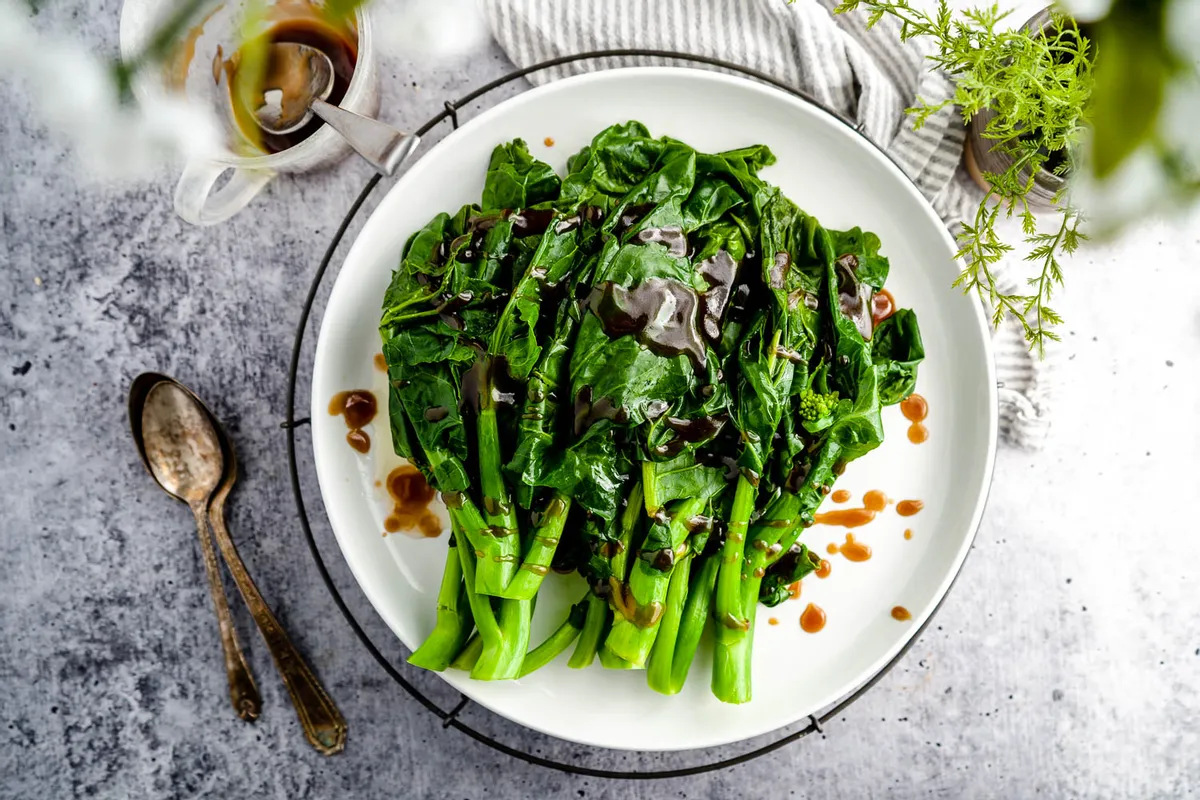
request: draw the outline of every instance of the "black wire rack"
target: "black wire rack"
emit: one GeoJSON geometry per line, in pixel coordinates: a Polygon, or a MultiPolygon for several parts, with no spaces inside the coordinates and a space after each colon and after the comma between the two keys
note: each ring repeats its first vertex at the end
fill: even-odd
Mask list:
{"type": "MultiPolygon", "coordinates": [[[[291,483],[301,527],[321,578],[350,627],[382,669],[416,701],[441,721],[443,728],[453,728],[500,753],[534,765],[586,777],[641,780],[664,779],[691,776],[737,766],[773,752],[818,731],[879,682],[898,663],[926,629],[946,597],[893,658],[855,690],[821,713],[810,715],[799,727],[769,742],[729,757],[730,746],[719,747],[722,758],[697,764],[661,769],[629,770],[601,768],[547,758],[500,741],[462,720],[472,701],[460,693],[458,701],[448,709],[441,706],[410,681],[401,670],[416,670],[404,663],[400,668],[381,652],[353,614],[331,576],[310,525],[296,458],[296,428],[311,422],[311,417],[295,417],[295,397],[303,342],[315,298],[345,233],[381,180],[380,174],[370,178],[340,223],[319,264],[302,307],[289,366],[286,417],[281,427],[286,430],[288,463],[291,483]]],[[[645,58],[703,65],[732,72],[773,86],[811,104],[848,127],[886,155],[888,154],[864,136],[860,126],[805,92],[761,72],[734,63],[708,57],[658,50],[636,49],[609,49],[558,57],[515,70],[480,87],[455,100],[446,101],[442,110],[414,132],[422,138],[447,121],[453,131],[459,125],[459,110],[496,89],[537,72],[572,63],[604,58],[645,58]]],[[[684,753],[662,754],[662,758],[685,758],[684,753]]]]}

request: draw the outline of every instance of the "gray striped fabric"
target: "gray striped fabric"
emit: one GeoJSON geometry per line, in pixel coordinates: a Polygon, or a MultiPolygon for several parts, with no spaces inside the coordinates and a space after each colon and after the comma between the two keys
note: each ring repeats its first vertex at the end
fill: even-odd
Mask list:
{"type": "MultiPolygon", "coordinates": [[[[857,121],[860,131],[890,154],[924,194],[952,231],[978,205],[981,194],[960,163],[966,133],[957,107],[944,108],[917,131],[904,111],[919,97],[934,105],[953,94],[953,85],[944,73],[929,71],[919,42],[900,43],[897,24],[888,18],[866,31],[862,14],[833,15],[834,0],[682,0],[481,0],[496,39],[518,67],[586,50],[625,48],[657,49],[708,56],[745,65],[805,91],[845,117],[857,121]]],[[[1027,352],[1019,325],[1006,320],[993,337],[1000,392],[1001,438],[1014,445],[1036,449],[1043,444],[1048,428],[1051,367],[1027,352]]],[[[612,57],[564,65],[533,74],[530,80],[539,84],[584,71],[663,63],[657,59],[612,57]]]]}

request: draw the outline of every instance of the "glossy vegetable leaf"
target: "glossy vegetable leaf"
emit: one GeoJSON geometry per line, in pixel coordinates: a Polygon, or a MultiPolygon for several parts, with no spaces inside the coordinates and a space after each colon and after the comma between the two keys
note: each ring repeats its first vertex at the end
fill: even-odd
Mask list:
{"type": "Polygon", "coordinates": [[[805,545],[796,543],[785,554],[768,569],[759,590],[759,602],[768,607],[775,607],[790,597],[790,586],[818,569],[820,565],[820,556],[808,549],[805,545]]]}
{"type": "Polygon", "coordinates": [[[915,389],[918,366],[925,354],[916,315],[909,309],[899,309],[875,328],[872,344],[872,357],[878,376],[878,390],[882,405],[892,405],[908,397],[915,389]]]}
{"type": "Polygon", "coordinates": [[[491,156],[483,191],[481,204],[482,210],[520,209],[557,199],[562,182],[551,166],[532,157],[524,140],[516,139],[508,144],[497,146],[491,156]]]}
{"type": "Polygon", "coordinates": [[[848,231],[829,231],[830,240],[836,258],[853,257],[848,261],[858,280],[877,291],[883,288],[889,273],[890,266],[887,258],[879,254],[881,243],[877,235],[856,227],[848,231]]]}

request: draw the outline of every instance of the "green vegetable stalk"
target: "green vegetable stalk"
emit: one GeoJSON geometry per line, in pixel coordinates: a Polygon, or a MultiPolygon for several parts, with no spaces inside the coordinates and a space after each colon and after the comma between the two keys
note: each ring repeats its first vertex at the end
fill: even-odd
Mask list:
{"type": "Polygon", "coordinates": [[[450,537],[446,563],[438,595],[438,606],[434,630],[420,647],[410,655],[408,662],[416,666],[436,671],[443,671],[461,650],[473,626],[473,620],[462,579],[463,575],[456,538],[452,532],[450,537]]]}
{"type": "Polygon", "coordinates": [[[627,585],[614,588],[615,618],[605,644],[612,653],[638,667],[644,666],[654,642],[665,608],[669,583],[677,561],[676,553],[685,543],[688,533],[688,521],[704,509],[707,499],[700,497],[677,501],[670,511],[668,524],[657,520],[649,531],[640,556],[634,561],[627,585]]]}

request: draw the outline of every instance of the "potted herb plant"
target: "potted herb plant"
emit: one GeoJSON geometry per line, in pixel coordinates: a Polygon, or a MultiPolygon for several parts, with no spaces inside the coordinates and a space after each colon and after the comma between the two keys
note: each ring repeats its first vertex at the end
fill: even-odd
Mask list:
{"type": "Polygon", "coordinates": [[[1031,347],[1043,352],[1046,341],[1059,339],[1052,327],[1062,320],[1047,303],[1062,280],[1061,257],[1074,251],[1084,234],[1079,231],[1081,216],[1066,193],[1066,179],[1076,159],[1076,148],[1087,123],[1088,100],[1093,88],[1092,52],[1089,40],[1072,18],[1051,8],[1042,11],[1022,25],[1013,29],[997,6],[953,13],[944,1],[932,13],[911,7],[907,1],[846,0],[837,8],[839,13],[861,8],[868,12],[868,27],[889,15],[899,20],[902,40],[924,35],[933,39],[937,49],[929,58],[932,66],[951,75],[956,80],[956,93],[942,104],[930,105],[920,101],[909,111],[918,127],[937,112],[951,105],[960,107],[968,126],[967,167],[986,192],[972,219],[963,221],[958,256],[966,266],[955,285],[977,293],[991,303],[996,324],[1007,314],[1020,320],[1031,347]],[[1018,216],[1029,248],[1028,257],[1038,268],[1027,293],[1010,293],[997,285],[992,268],[1014,248],[996,229],[999,219],[1018,216]],[[1037,211],[1057,214],[1055,226],[1038,225],[1037,211]]]}

